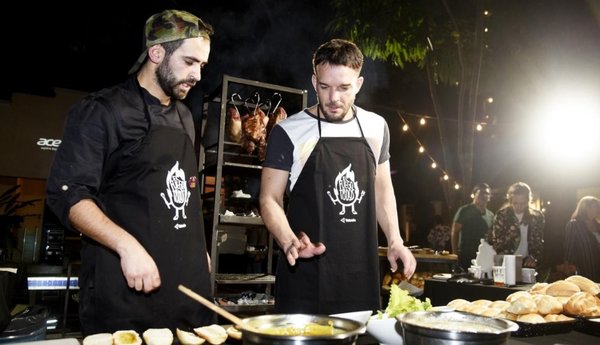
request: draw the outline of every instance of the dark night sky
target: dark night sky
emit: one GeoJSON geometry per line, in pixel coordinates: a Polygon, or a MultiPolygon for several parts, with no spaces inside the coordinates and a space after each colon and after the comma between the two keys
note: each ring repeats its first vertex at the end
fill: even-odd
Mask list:
{"type": "MultiPolygon", "coordinates": [[[[10,33],[3,45],[4,72],[0,86],[0,97],[6,99],[14,92],[51,95],[53,87],[90,91],[121,82],[141,50],[142,27],[147,16],[167,8],[186,9],[197,14],[215,27],[211,57],[200,84],[191,95],[211,92],[219,86],[223,74],[310,90],[311,54],[318,45],[333,36],[323,28],[333,15],[326,1],[261,0],[223,1],[145,1],[142,6],[137,2],[107,0],[100,2],[47,2],[34,8],[27,2],[14,5],[22,11],[3,12],[11,19],[2,22],[2,32],[10,33]]],[[[482,93],[491,95],[496,99],[490,111],[498,126],[479,138],[481,160],[475,171],[476,177],[503,183],[513,179],[535,175],[535,169],[525,169],[508,177],[499,175],[510,170],[512,162],[528,159],[516,154],[523,143],[518,136],[527,136],[519,122],[527,116],[531,98],[542,93],[546,86],[565,80],[595,87],[597,92],[600,78],[600,0],[488,0],[492,14],[489,21],[489,48],[486,59],[489,63],[482,72],[482,93]],[[510,156],[511,164],[499,165],[493,163],[506,161],[510,156]],[[518,138],[507,139],[507,131],[518,138]]],[[[365,84],[356,103],[390,106],[407,112],[432,115],[428,92],[423,75],[392,68],[380,62],[367,61],[364,70],[365,84]]],[[[399,136],[396,117],[389,120],[396,152],[402,155],[403,166],[397,168],[408,194],[420,193],[429,185],[437,183],[435,177],[417,173],[423,169],[418,158],[407,154],[415,144],[410,139],[399,136]]],[[[435,147],[436,134],[422,132],[423,140],[430,140],[435,147]]],[[[315,93],[309,92],[311,104],[315,93]]]]}

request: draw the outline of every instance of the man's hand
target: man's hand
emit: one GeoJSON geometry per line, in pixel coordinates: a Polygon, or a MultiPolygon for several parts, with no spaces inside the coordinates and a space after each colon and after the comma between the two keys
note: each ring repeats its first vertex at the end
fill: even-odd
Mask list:
{"type": "Polygon", "coordinates": [[[413,275],[416,269],[416,260],[413,254],[407,247],[402,244],[396,242],[389,245],[388,250],[387,257],[390,264],[391,271],[394,272],[399,268],[397,262],[399,258],[403,264],[403,273],[407,280],[413,275]]]}
{"type": "Polygon", "coordinates": [[[293,238],[291,243],[285,248],[285,254],[289,264],[294,267],[297,258],[309,258],[314,256],[323,254],[325,252],[326,248],[324,244],[320,242],[316,243],[311,243],[309,236],[304,233],[305,232],[300,232],[299,237],[293,238]]]}
{"type": "Polygon", "coordinates": [[[145,293],[149,293],[161,286],[161,281],[158,269],[153,259],[139,243],[136,243],[121,254],[121,268],[124,276],[127,281],[129,287],[138,291],[142,291],[145,293]]]}

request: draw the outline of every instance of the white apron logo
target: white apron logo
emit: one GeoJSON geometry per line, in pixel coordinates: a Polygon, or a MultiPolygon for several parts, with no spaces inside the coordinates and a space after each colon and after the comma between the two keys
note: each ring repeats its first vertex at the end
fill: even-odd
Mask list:
{"type": "MultiPolygon", "coordinates": [[[[178,220],[180,216],[184,219],[187,219],[185,212],[185,208],[187,205],[191,194],[187,187],[184,169],[179,169],[179,162],[177,161],[173,167],[169,171],[166,178],[166,189],[168,200],[164,193],[160,193],[160,194],[169,210],[172,206],[175,211],[175,215],[172,220],[178,220]]],[[[187,227],[185,223],[181,224],[175,224],[176,229],[187,227]]]]}
{"type": "MultiPolygon", "coordinates": [[[[356,202],[360,203],[365,194],[364,190],[360,191],[356,181],[354,171],[351,170],[351,163],[343,171],[339,173],[335,179],[333,191],[334,196],[330,191],[326,191],[334,206],[338,203],[341,205],[341,210],[338,215],[345,215],[347,207],[350,207],[353,215],[357,214],[355,207],[356,202]]],[[[355,219],[342,218],[341,222],[355,222],[355,219]]]]}

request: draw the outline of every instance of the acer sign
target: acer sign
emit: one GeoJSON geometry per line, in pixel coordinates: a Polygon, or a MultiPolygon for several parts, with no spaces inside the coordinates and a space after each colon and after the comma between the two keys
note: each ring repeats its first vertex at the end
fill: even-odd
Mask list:
{"type": "Polygon", "coordinates": [[[55,97],[42,96],[17,93],[13,94],[10,103],[0,103],[0,176],[46,179],[48,175],[53,158],[61,144],[65,119],[70,107],[78,101],[87,95],[87,93],[73,90],[55,88],[55,97]]]}
{"type": "Polygon", "coordinates": [[[52,150],[56,151],[59,146],[61,143],[61,139],[40,138],[39,138],[36,144],[40,149],[45,150],[52,150]]]}

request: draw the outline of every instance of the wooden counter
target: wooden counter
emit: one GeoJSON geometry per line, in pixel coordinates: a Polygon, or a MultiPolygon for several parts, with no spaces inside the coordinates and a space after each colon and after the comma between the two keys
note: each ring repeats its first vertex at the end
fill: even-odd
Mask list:
{"type": "MultiPolygon", "coordinates": [[[[453,263],[457,263],[458,259],[457,255],[453,254],[442,254],[436,253],[430,250],[422,249],[424,250],[417,250],[412,252],[418,262],[439,263],[447,263],[451,264],[453,263]]],[[[387,247],[383,247],[379,246],[378,249],[378,255],[381,257],[387,257],[387,247]]]]}

